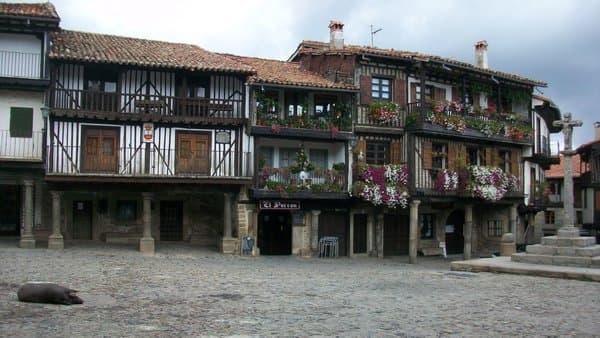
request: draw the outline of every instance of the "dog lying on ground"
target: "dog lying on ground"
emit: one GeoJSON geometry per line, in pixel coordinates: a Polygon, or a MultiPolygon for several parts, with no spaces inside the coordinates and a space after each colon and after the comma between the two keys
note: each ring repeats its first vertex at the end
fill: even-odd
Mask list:
{"type": "Polygon", "coordinates": [[[37,303],[60,304],[65,305],[80,304],[84,303],[82,299],[76,295],[77,290],[75,290],[52,283],[46,282],[27,282],[20,287],[17,293],[19,301],[37,303]]]}

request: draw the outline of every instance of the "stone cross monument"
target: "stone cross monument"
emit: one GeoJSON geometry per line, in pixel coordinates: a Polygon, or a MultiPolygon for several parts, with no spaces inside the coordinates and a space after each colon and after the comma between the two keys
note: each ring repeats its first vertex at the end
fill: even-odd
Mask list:
{"type": "Polygon", "coordinates": [[[558,237],[568,237],[570,238],[579,236],[579,230],[575,227],[574,206],[573,185],[572,156],[577,153],[572,148],[572,136],[574,127],[579,127],[583,124],[581,120],[571,120],[571,113],[567,112],[562,120],[553,121],[553,126],[558,127],[562,127],[562,131],[564,135],[564,150],[560,152],[563,156],[564,162],[564,193],[563,200],[564,222],[557,234],[558,237]]]}

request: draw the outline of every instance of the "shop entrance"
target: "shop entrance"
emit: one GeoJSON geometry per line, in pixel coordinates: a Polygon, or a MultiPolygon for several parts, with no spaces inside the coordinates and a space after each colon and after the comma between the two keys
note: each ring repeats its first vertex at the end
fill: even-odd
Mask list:
{"type": "Polygon", "coordinates": [[[292,251],[292,217],[290,211],[261,211],[259,215],[258,228],[258,245],[261,255],[290,255],[292,251]]]}
{"type": "Polygon", "coordinates": [[[85,201],[73,201],[73,208],[72,212],[73,222],[73,239],[90,240],[92,239],[92,201],[87,200],[85,201]]]}
{"type": "Polygon", "coordinates": [[[392,256],[407,255],[409,250],[409,219],[408,215],[388,214],[384,214],[384,230],[383,234],[384,240],[383,246],[384,256],[392,256]]]}
{"type": "Polygon", "coordinates": [[[18,185],[0,185],[0,236],[20,236],[20,214],[21,210],[20,205],[20,190],[18,185]]]}
{"type": "Polygon", "coordinates": [[[464,247],[463,227],[464,225],[464,210],[454,210],[448,217],[445,224],[445,237],[447,253],[450,254],[458,254],[463,253],[464,247]]]}

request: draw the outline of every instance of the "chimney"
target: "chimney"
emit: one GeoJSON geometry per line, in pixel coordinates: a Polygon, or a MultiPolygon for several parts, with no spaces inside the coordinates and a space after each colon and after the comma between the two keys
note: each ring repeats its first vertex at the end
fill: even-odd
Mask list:
{"type": "Polygon", "coordinates": [[[331,20],[329,25],[330,31],[330,48],[333,49],[343,49],[344,47],[343,28],[344,24],[341,21],[331,20]]]}
{"type": "Polygon", "coordinates": [[[600,140],[600,121],[594,123],[595,134],[595,138],[596,140],[600,140]]]}
{"type": "Polygon", "coordinates": [[[476,42],[475,47],[475,65],[478,67],[486,69],[488,68],[488,64],[487,51],[488,44],[486,40],[484,40],[476,42]]]}

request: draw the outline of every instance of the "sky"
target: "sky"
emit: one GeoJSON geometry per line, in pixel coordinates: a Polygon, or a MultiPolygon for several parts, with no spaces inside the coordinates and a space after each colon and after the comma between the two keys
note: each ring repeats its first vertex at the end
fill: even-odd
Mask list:
{"type": "MultiPolygon", "coordinates": [[[[600,97],[600,0],[485,0],[376,1],[372,0],[221,0],[217,1],[151,0],[52,0],[60,16],[62,28],[67,29],[195,44],[210,51],[285,60],[290,56],[302,40],[329,41],[329,20],[343,21],[345,43],[359,45],[371,45],[371,29],[382,29],[374,35],[374,46],[425,53],[472,63],[474,59],[473,45],[478,40],[488,40],[488,62],[491,69],[520,75],[549,83],[547,88],[536,88],[535,93],[551,98],[560,108],[562,113],[571,112],[574,119],[583,120],[583,126],[576,129],[573,139],[574,147],[594,139],[593,123],[600,120],[600,110],[596,104],[600,97]]],[[[562,141],[562,133],[552,136],[554,143],[562,141]]]]}

